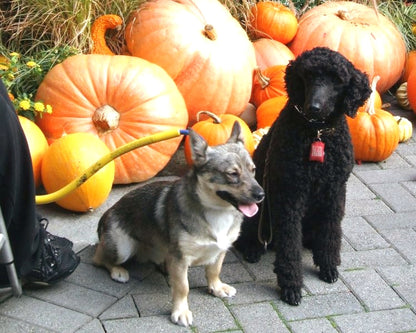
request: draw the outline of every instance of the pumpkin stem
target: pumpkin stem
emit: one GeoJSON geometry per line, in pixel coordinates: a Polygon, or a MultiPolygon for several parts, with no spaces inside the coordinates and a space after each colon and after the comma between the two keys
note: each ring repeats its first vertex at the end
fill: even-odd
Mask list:
{"type": "Polygon", "coordinates": [[[201,121],[200,120],[200,115],[203,114],[207,115],[211,118],[213,119],[215,124],[219,124],[221,123],[221,119],[215,114],[209,111],[199,111],[197,114],[197,122],[201,121]]]}
{"type": "Polygon", "coordinates": [[[217,35],[215,30],[213,26],[209,24],[206,24],[204,28],[203,34],[209,39],[214,41],[215,40],[217,39],[217,35]]]}
{"type": "Polygon", "coordinates": [[[380,75],[379,77],[378,75],[373,78],[371,86],[372,93],[371,93],[369,98],[366,104],[366,106],[365,110],[368,114],[373,115],[375,114],[375,109],[374,104],[376,96],[376,86],[379,80],[380,80],[380,75]]]}
{"type": "Polygon", "coordinates": [[[264,89],[270,85],[270,78],[264,75],[260,69],[261,68],[256,68],[255,71],[255,75],[257,80],[260,84],[262,89],[264,89]]]}
{"type": "Polygon", "coordinates": [[[100,134],[117,129],[119,124],[120,114],[112,107],[108,105],[104,105],[97,109],[95,111],[92,117],[92,120],[97,130],[100,134]]]}
{"type": "Polygon", "coordinates": [[[350,14],[345,10],[344,9],[340,9],[336,14],[340,19],[345,21],[349,21],[351,18],[350,14]]]}
{"type": "Polygon", "coordinates": [[[121,17],[117,15],[109,14],[107,15],[103,15],[97,18],[94,22],[91,27],[91,38],[93,42],[93,47],[91,53],[96,54],[101,54],[114,55],[114,53],[107,45],[105,38],[105,34],[107,29],[115,29],[120,30],[122,26],[123,21],[121,17]]]}

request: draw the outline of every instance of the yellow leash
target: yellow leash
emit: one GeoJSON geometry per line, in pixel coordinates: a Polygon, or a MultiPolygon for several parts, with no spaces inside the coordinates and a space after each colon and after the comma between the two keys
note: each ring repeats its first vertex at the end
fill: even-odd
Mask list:
{"type": "Polygon", "coordinates": [[[87,181],[90,177],[107,164],[116,158],[137,148],[147,145],[166,140],[182,135],[188,134],[188,130],[172,129],[135,140],[124,145],[104,156],[91,166],[80,176],[62,188],[52,193],[43,195],[37,195],[35,198],[36,204],[46,204],[54,202],[64,197],[87,181]]]}

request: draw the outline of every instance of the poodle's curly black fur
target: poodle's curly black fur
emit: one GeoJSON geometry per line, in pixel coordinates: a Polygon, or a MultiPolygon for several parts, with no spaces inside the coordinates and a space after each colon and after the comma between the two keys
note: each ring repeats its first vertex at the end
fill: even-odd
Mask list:
{"type": "Polygon", "coordinates": [[[371,92],[367,76],[355,68],[352,63],[339,53],[323,47],[319,47],[305,52],[289,63],[286,70],[285,79],[289,100],[270,130],[262,139],[253,157],[257,167],[256,178],[266,191],[266,197],[259,214],[244,223],[241,235],[236,245],[248,261],[254,262],[259,260],[264,248],[258,239],[257,227],[260,219],[263,227],[271,226],[276,254],[275,267],[282,300],[292,305],[298,305],[301,300],[301,288],[303,283],[301,257],[303,245],[312,250],[314,263],[318,266],[320,279],[330,283],[335,282],[338,278],[337,267],[340,263],[341,232],[341,221],[344,215],[346,190],[346,184],[354,164],[353,149],[345,115],[354,117],[359,106],[363,105],[371,92]],[[323,162],[310,160],[311,144],[320,139],[325,145],[323,162]]]}

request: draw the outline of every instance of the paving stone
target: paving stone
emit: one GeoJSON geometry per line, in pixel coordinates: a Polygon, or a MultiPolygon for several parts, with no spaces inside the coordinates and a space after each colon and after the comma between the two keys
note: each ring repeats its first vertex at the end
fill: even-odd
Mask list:
{"type": "Polygon", "coordinates": [[[413,286],[416,282],[416,265],[404,265],[402,266],[381,267],[377,269],[380,274],[389,284],[393,286],[402,285],[409,285],[413,286]]]}
{"type": "Polygon", "coordinates": [[[288,324],[291,328],[293,333],[319,332],[322,333],[336,333],[338,332],[332,325],[330,321],[324,318],[319,318],[321,319],[311,319],[289,322],[288,324]]]}
{"type": "Polygon", "coordinates": [[[353,174],[351,174],[348,180],[346,188],[346,195],[347,201],[350,200],[355,200],[372,199],[376,197],[374,193],[360,180],[353,174]]]}
{"type": "Polygon", "coordinates": [[[377,249],[373,250],[350,252],[346,252],[342,254],[341,270],[371,267],[393,266],[406,265],[407,263],[394,249],[390,248],[384,249],[377,249]]]}
{"type": "Polygon", "coordinates": [[[276,278],[271,281],[256,281],[248,283],[244,283],[233,285],[237,290],[237,294],[233,298],[227,299],[227,303],[234,305],[239,304],[246,304],[256,302],[261,302],[275,300],[279,299],[279,297],[276,278]]]}
{"type": "Polygon", "coordinates": [[[275,332],[277,333],[290,332],[285,325],[281,320],[273,307],[271,303],[254,303],[252,304],[240,305],[236,305],[231,307],[232,312],[234,313],[238,322],[243,329],[244,333],[253,333],[264,332],[271,333],[275,332]]]}
{"type": "Polygon", "coordinates": [[[394,310],[389,310],[364,313],[352,315],[353,314],[332,317],[334,321],[343,333],[367,333],[402,332],[416,331],[416,315],[409,309],[392,309],[394,310]]]}
{"type": "Polygon", "coordinates": [[[350,200],[346,202],[345,213],[345,217],[359,216],[363,216],[379,214],[383,213],[386,214],[392,212],[392,211],[383,201],[378,198],[368,199],[350,200]]]}
{"type": "Polygon", "coordinates": [[[142,294],[136,295],[132,295],[134,302],[136,305],[139,313],[141,317],[153,316],[164,315],[170,315],[172,308],[171,297],[171,293],[161,292],[160,293],[142,294]]]}
{"type": "Polygon", "coordinates": [[[355,175],[361,180],[367,184],[388,183],[394,183],[406,181],[411,181],[415,179],[416,172],[414,168],[402,168],[399,173],[396,169],[375,170],[355,171],[355,175]]]}
{"type": "Polygon", "coordinates": [[[354,248],[354,249],[359,251],[372,249],[383,248],[389,247],[390,244],[385,241],[377,232],[372,226],[368,224],[366,220],[361,217],[353,217],[351,218],[344,218],[342,223],[343,235],[354,248]]]}
{"type": "Polygon", "coordinates": [[[138,311],[134,302],[132,295],[127,295],[115,303],[100,315],[99,317],[101,320],[112,319],[123,318],[138,317],[139,315],[138,311]]]}
{"type": "Polygon", "coordinates": [[[13,298],[6,301],[0,308],[0,315],[4,315],[24,322],[45,328],[49,330],[53,330],[61,332],[72,332],[81,327],[92,319],[91,317],[85,314],[46,302],[23,295],[19,299],[13,298]]]}
{"type": "Polygon", "coordinates": [[[392,230],[384,230],[380,232],[400,253],[408,259],[411,263],[416,264],[416,246],[415,248],[416,240],[416,231],[412,229],[396,229],[392,230]]]}
{"type": "Polygon", "coordinates": [[[300,305],[298,306],[291,306],[281,301],[275,302],[279,312],[280,312],[284,319],[289,321],[314,318],[323,317],[334,315],[359,313],[364,311],[362,306],[352,293],[348,292],[344,292],[342,293],[338,293],[326,295],[304,296],[300,305]]]}
{"type": "MultiPolygon", "coordinates": [[[[253,276],[255,280],[260,281],[264,281],[274,279],[276,279],[276,275],[273,271],[276,253],[272,250],[268,250],[261,258],[259,262],[255,263],[249,263],[244,261],[244,264],[249,272],[253,276]]],[[[240,259],[243,260],[245,259],[240,259]]]]}
{"type": "MultiPolygon", "coordinates": [[[[147,277],[143,281],[135,282],[133,288],[129,290],[131,294],[140,294],[165,293],[170,293],[170,288],[168,284],[167,277],[158,271],[155,271],[147,277]]],[[[133,280],[128,283],[134,282],[133,280]]]]}
{"type": "Polygon", "coordinates": [[[401,299],[381,277],[377,273],[377,272],[371,269],[366,270],[346,271],[341,272],[342,278],[355,294],[365,305],[370,311],[402,307],[406,305],[401,299]]]}
{"type": "Polygon", "coordinates": [[[238,330],[239,328],[233,316],[224,303],[228,301],[231,298],[226,298],[223,300],[207,293],[204,289],[193,289],[189,296],[189,307],[193,314],[194,323],[193,324],[196,328],[198,333],[234,330],[238,330]]]}
{"type": "Polygon", "coordinates": [[[393,213],[373,215],[371,216],[366,216],[365,219],[378,231],[386,229],[412,228],[416,227],[415,211],[411,212],[401,212],[393,214],[393,213]]]}
{"type": "Polygon", "coordinates": [[[193,329],[183,327],[173,324],[170,320],[170,316],[153,316],[155,317],[135,318],[125,318],[114,320],[105,320],[103,323],[106,333],[135,333],[139,332],[154,333],[182,333],[186,332],[191,333],[193,329]]]}
{"type": "Polygon", "coordinates": [[[75,332],[77,333],[105,333],[104,329],[101,323],[98,319],[95,319],[93,320],[82,327],[80,329],[75,332]]]}
{"type": "Polygon", "coordinates": [[[101,267],[97,267],[81,262],[77,268],[67,279],[67,281],[79,285],[81,285],[90,289],[120,298],[127,294],[131,290],[135,288],[140,283],[136,280],[132,279],[127,283],[123,283],[117,282],[111,279],[109,272],[105,269],[101,267]]]}
{"type": "Polygon", "coordinates": [[[0,315],[0,333],[25,333],[29,332],[34,333],[45,333],[52,332],[50,333],[54,332],[45,328],[37,326],[30,323],[27,323],[21,320],[10,318],[0,315]]]}
{"type": "Polygon", "coordinates": [[[393,184],[389,183],[387,184],[384,183],[380,184],[372,184],[371,187],[393,211],[397,212],[414,211],[416,204],[416,197],[407,191],[401,184],[395,183],[393,184]]]}
{"type": "Polygon", "coordinates": [[[61,306],[80,312],[85,313],[91,316],[97,316],[107,308],[117,301],[116,297],[101,293],[87,288],[63,281],[63,282],[56,285],[48,286],[50,287],[36,290],[26,290],[27,295],[61,306]]]}
{"type": "Polygon", "coordinates": [[[389,158],[377,164],[383,169],[395,169],[410,168],[413,166],[403,158],[398,152],[394,151],[390,156],[389,158]]]}

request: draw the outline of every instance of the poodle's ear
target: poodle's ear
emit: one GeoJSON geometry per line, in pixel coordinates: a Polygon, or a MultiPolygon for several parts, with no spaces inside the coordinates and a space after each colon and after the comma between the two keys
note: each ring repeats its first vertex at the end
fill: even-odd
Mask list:
{"type": "Polygon", "coordinates": [[[351,76],[347,89],[345,98],[343,103],[344,113],[348,116],[355,117],[358,108],[364,104],[364,103],[369,97],[371,93],[371,89],[368,78],[366,74],[357,69],[351,64],[350,72],[351,76]]]}
{"type": "Polygon", "coordinates": [[[292,104],[303,106],[305,97],[305,93],[304,82],[301,75],[302,69],[302,65],[300,62],[298,58],[289,62],[286,68],[285,76],[285,80],[286,90],[292,104]]]}

